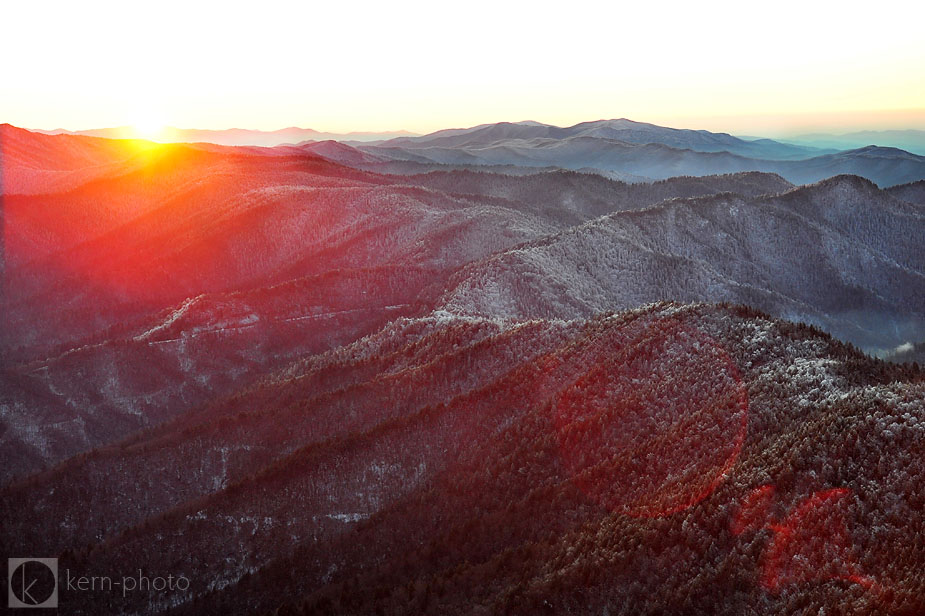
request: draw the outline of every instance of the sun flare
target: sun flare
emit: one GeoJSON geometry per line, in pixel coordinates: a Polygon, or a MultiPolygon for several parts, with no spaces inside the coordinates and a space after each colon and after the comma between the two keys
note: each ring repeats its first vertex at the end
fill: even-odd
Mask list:
{"type": "Polygon", "coordinates": [[[132,137],[139,139],[143,139],[157,141],[163,138],[165,130],[164,121],[159,117],[153,114],[140,114],[132,123],[132,137]]]}

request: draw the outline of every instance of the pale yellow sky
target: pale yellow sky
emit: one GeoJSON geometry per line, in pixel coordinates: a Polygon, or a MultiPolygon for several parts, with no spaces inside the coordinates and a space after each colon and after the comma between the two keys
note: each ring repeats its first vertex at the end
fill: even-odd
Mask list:
{"type": "Polygon", "coordinates": [[[925,3],[886,0],[876,3],[781,1],[770,3],[720,2],[647,3],[589,2],[547,3],[473,0],[453,4],[429,1],[357,2],[198,2],[166,0],[157,3],[99,2],[13,2],[4,6],[0,56],[5,59],[0,91],[0,121],[27,127],[83,129],[154,121],[181,127],[274,129],[293,125],[337,132],[405,129],[418,132],[497,121],[534,120],[562,125],[603,118],[623,117],[674,126],[773,136],[803,132],[893,128],[925,128],[925,3]]]}

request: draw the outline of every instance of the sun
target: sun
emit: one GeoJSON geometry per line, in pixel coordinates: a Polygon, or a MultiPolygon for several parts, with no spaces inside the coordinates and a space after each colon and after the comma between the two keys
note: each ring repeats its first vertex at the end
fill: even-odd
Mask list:
{"type": "Polygon", "coordinates": [[[131,125],[133,137],[139,139],[144,139],[154,141],[159,141],[164,137],[165,129],[165,124],[162,118],[153,113],[142,113],[137,114],[131,125]]]}

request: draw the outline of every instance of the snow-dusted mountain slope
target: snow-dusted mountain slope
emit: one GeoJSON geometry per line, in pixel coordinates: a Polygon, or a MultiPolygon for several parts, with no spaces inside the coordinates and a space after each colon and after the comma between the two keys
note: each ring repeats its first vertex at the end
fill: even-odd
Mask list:
{"type": "Polygon", "coordinates": [[[602,310],[626,308],[665,298],[687,301],[721,300],[746,303],[784,317],[815,323],[845,339],[866,347],[884,348],[925,337],[925,254],[920,247],[925,228],[925,210],[895,199],[862,178],[841,176],[781,194],[750,198],[731,194],[668,201],[640,212],[618,212],[476,262],[455,276],[443,301],[446,308],[461,313],[525,318],[538,317],[568,318],[591,315],[602,310]]]}

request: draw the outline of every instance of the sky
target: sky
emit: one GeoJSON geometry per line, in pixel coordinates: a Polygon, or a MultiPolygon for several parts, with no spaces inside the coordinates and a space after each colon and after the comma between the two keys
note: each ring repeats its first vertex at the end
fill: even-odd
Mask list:
{"type": "Polygon", "coordinates": [[[531,120],[565,126],[588,120],[623,117],[665,125],[773,137],[804,133],[896,128],[925,129],[925,2],[883,0],[876,3],[824,2],[605,2],[429,1],[329,2],[202,2],[163,0],[156,2],[91,1],[5,3],[0,55],[4,59],[0,92],[0,121],[31,128],[76,130],[125,125],[159,125],[217,129],[235,127],[268,130],[296,126],[334,132],[404,130],[422,133],[489,122],[531,120]]]}

